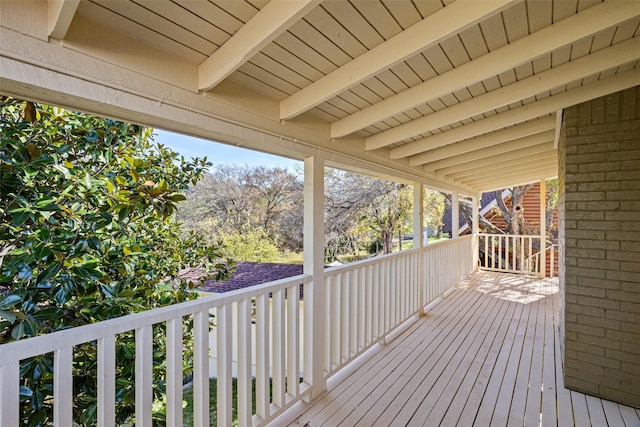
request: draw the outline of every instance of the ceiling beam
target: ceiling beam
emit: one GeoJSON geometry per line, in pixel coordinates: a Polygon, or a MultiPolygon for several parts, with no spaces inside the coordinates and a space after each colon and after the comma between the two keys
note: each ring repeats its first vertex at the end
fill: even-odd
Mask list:
{"type": "Polygon", "coordinates": [[[533,183],[558,177],[557,170],[551,168],[549,169],[540,170],[529,172],[518,177],[499,178],[495,181],[491,181],[479,183],[474,187],[478,192],[484,193],[499,190],[506,188],[514,187],[533,183]]]}
{"type": "Polygon", "coordinates": [[[636,37],[613,46],[582,57],[481,95],[443,109],[377,134],[366,138],[366,150],[373,150],[444,127],[468,118],[473,117],[534,96],[602,72],[636,60],[640,57],[640,37],[636,37]]]}
{"type": "Polygon", "coordinates": [[[531,159],[500,167],[490,168],[484,168],[472,174],[462,175],[456,178],[452,178],[452,182],[465,183],[471,186],[476,186],[488,182],[493,182],[498,181],[502,178],[517,178],[530,172],[541,171],[545,171],[545,175],[554,170],[557,175],[557,153],[553,151],[549,153],[534,159],[531,159]]]}
{"type": "Polygon", "coordinates": [[[442,147],[416,155],[410,158],[410,165],[415,166],[423,164],[428,168],[432,169],[430,163],[454,157],[470,152],[526,137],[554,129],[555,125],[554,117],[548,116],[512,126],[460,142],[442,147]]]}
{"type": "Polygon", "coordinates": [[[486,173],[498,165],[502,165],[506,163],[510,165],[514,165],[521,161],[535,161],[535,158],[543,156],[555,150],[553,147],[553,141],[550,140],[544,143],[531,146],[518,150],[506,152],[501,154],[473,161],[467,162],[439,171],[438,176],[448,179],[457,179],[463,176],[470,175],[475,171],[482,170],[486,173]]]}
{"type": "Polygon", "coordinates": [[[280,119],[291,119],[384,70],[388,69],[421,51],[425,50],[522,0],[492,0],[488,1],[458,0],[439,10],[379,45],[285,99],[280,104],[280,119]]]}
{"type": "Polygon", "coordinates": [[[511,155],[515,157],[521,157],[522,152],[526,152],[525,150],[530,147],[548,143],[553,141],[553,137],[554,131],[551,130],[487,148],[466,153],[462,155],[445,159],[430,165],[429,169],[425,168],[425,172],[430,173],[436,173],[436,175],[442,175],[472,168],[472,164],[484,164],[483,161],[490,162],[498,161],[502,155],[511,155]]]}
{"type": "Polygon", "coordinates": [[[210,90],[249,60],[258,52],[284,32],[319,4],[321,0],[299,0],[295,1],[270,1],[229,39],[207,59],[199,65],[199,89],[203,91],[210,90]]]}
{"type": "MultiPolygon", "coordinates": [[[[640,85],[640,72],[635,68],[622,73],[575,88],[551,97],[544,98],[513,109],[469,124],[391,149],[390,154],[391,159],[398,159],[410,156],[440,147],[522,122],[550,114],[562,109],[635,86],[640,85]]],[[[412,166],[418,164],[412,162],[412,166]]]]}
{"type": "Polygon", "coordinates": [[[69,28],[74,17],[80,2],[80,0],[48,0],[48,33],[49,37],[60,40],[64,38],[69,28]]]}
{"type": "Polygon", "coordinates": [[[462,65],[452,70],[397,94],[342,119],[332,122],[331,133],[334,138],[342,137],[405,111],[489,78],[603,30],[616,26],[640,15],[640,2],[628,2],[608,1],[591,7],[559,22],[462,65]]]}

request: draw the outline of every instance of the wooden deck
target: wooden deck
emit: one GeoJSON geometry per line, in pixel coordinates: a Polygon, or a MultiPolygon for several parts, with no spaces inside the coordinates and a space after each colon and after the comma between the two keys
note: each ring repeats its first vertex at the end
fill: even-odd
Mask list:
{"type": "Polygon", "coordinates": [[[294,408],[279,421],[277,425],[306,426],[524,426],[640,426],[640,410],[620,405],[568,390],[563,385],[558,332],[558,310],[559,298],[557,280],[546,280],[496,273],[474,273],[458,289],[386,345],[379,345],[366,355],[356,368],[350,368],[329,381],[327,393],[316,401],[294,408]]]}

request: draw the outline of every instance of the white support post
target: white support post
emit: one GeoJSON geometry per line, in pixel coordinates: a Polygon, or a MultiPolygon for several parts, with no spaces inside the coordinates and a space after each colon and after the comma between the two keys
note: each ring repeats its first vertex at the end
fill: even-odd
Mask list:
{"type": "MultiPolygon", "coordinates": [[[[422,248],[424,245],[424,241],[427,237],[425,233],[424,224],[424,186],[420,183],[415,183],[413,187],[413,236],[414,248],[422,248]]],[[[424,271],[422,263],[418,260],[421,260],[421,255],[416,258],[418,261],[418,298],[420,309],[420,314],[424,313],[425,300],[424,283],[424,271]]]]}
{"type": "Polygon", "coordinates": [[[452,223],[451,221],[452,227],[452,238],[456,238],[459,237],[459,227],[460,229],[459,219],[460,215],[459,210],[459,198],[457,193],[453,193],[452,196],[452,223]]]}
{"type": "Polygon", "coordinates": [[[480,215],[479,211],[480,207],[481,194],[479,194],[472,198],[472,220],[473,218],[472,231],[473,239],[472,244],[473,258],[473,263],[474,271],[477,271],[479,267],[479,235],[480,215]]]}
{"type": "MultiPolygon", "coordinates": [[[[459,221],[460,216],[459,207],[459,197],[457,193],[453,193],[452,196],[452,222],[451,220],[452,228],[451,235],[452,239],[457,239],[459,236],[459,230],[460,226],[459,221]]],[[[456,258],[454,261],[456,264],[456,272],[457,278],[456,283],[460,281],[461,276],[460,271],[460,251],[459,242],[455,243],[456,258]]]]}
{"type": "Polygon", "coordinates": [[[545,180],[541,180],[540,183],[540,252],[540,277],[545,277],[546,275],[546,209],[546,184],[545,180]]]}
{"type": "Polygon", "coordinates": [[[326,389],[326,381],[323,373],[325,336],[324,311],[325,313],[324,288],[324,160],[315,156],[305,158],[304,163],[304,264],[303,269],[304,273],[313,276],[312,283],[305,285],[304,293],[305,306],[304,315],[304,372],[304,379],[312,385],[311,398],[319,395],[326,389]]]}

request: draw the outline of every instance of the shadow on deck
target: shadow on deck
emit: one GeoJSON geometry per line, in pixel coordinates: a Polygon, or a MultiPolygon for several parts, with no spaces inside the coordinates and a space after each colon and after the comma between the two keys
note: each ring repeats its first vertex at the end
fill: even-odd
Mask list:
{"type": "Polygon", "coordinates": [[[298,404],[273,425],[315,426],[494,426],[640,426],[640,410],[621,405],[565,389],[563,382],[558,330],[559,291],[556,279],[540,279],[517,275],[481,272],[474,273],[461,282],[459,288],[422,317],[409,325],[389,343],[376,346],[352,365],[329,380],[327,392],[310,404],[298,404]]]}

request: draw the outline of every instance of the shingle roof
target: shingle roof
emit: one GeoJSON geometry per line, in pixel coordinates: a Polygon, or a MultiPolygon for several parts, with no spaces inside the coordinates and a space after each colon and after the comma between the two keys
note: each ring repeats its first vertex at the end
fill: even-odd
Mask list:
{"type": "Polygon", "coordinates": [[[222,281],[208,280],[197,290],[209,292],[222,293],[245,288],[261,284],[294,276],[303,274],[303,266],[299,264],[283,264],[250,262],[238,262],[234,272],[230,278],[222,281]]]}

